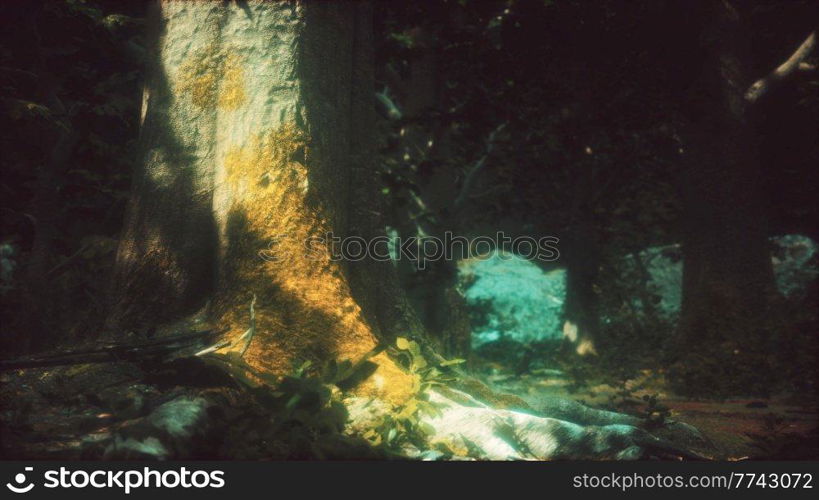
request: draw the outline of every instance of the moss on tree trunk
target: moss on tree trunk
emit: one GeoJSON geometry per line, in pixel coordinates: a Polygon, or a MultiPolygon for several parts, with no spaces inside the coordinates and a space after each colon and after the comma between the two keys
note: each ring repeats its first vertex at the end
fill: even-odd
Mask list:
{"type": "MultiPolygon", "coordinates": [[[[419,328],[393,278],[389,263],[350,263],[332,259],[326,233],[344,236],[353,231],[366,237],[380,234],[384,225],[370,199],[377,199],[372,163],[372,121],[371,16],[367,3],[246,2],[241,3],[162,1],[151,16],[153,60],[145,90],[141,144],[142,163],[134,189],[119,254],[111,329],[142,329],[158,322],[174,321],[205,307],[214,326],[228,328],[227,338],[237,338],[249,327],[248,303],[256,296],[256,335],[244,359],[256,369],[273,374],[286,372],[296,360],[360,359],[383,338],[419,333],[419,328]]],[[[401,400],[410,390],[410,379],[383,353],[374,359],[380,366],[362,390],[391,400],[401,400]]]]}

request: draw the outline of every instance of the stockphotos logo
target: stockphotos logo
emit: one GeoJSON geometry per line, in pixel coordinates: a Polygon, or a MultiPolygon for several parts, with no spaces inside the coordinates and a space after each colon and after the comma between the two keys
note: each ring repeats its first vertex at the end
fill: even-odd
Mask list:
{"type": "MultiPolygon", "coordinates": [[[[8,489],[15,493],[26,493],[30,491],[35,487],[34,483],[23,484],[27,481],[26,475],[23,473],[17,473],[14,478],[17,485],[8,482],[6,485],[8,489]]],[[[25,467],[25,471],[29,472],[33,471],[33,467],[25,467]]]]}
{"type": "MultiPolygon", "coordinates": [[[[121,489],[128,495],[132,489],[144,488],[222,488],[225,484],[223,471],[192,471],[183,466],[178,470],[171,470],[159,471],[146,467],[139,470],[94,470],[90,471],[80,470],[71,471],[63,467],[45,471],[43,486],[47,488],[93,488],[100,489],[104,488],[121,489]]],[[[32,490],[36,485],[32,482],[26,484],[27,478],[24,473],[17,473],[14,478],[16,484],[6,483],[7,488],[15,493],[26,493],[32,490]]],[[[25,467],[25,471],[29,472],[33,471],[33,467],[25,467]]]]}

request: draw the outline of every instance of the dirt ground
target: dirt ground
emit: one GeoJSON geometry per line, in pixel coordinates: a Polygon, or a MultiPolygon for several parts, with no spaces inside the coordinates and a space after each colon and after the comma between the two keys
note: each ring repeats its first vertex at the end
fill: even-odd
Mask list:
{"type": "Polygon", "coordinates": [[[486,377],[488,383],[496,390],[516,395],[529,402],[541,397],[566,397],[595,407],[639,414],[646,408],[641,398],[645,395],[656,395],[660,403],[671,411],[668,418],[694,426],[714,445],[709,457],[718,460],[773,459],[819,459],[819,406],[815,401],[797,402],[785,397],[762,399],[737,398],[722,401],[685,399],[670,393],[661,378],[648,376],[643,380],[633,381],[627,402],[617,393],[623,389],[604,385],[572,391],[571,384],[558,373],[537,374],[519,376],[499,375],[486,377]]]}
{"type": "MultiPolygon", "coordinates": [[[[173,380],[162,380],[161,370],[146,383],[145,371],[130,363],[108,363],[54,368],[17,370],[0,374],[0,455],[4,458],[79,459],[95,440],[102,441],[109,437],[111,429],[143,414],[146,409],[176,397],[190,389],[176,387],[173,380]]],[[[697,401],[679,398],[663,390],[662,383],[649,377],[629,389],[628,402],[618,395],[618,389],[604,385],[573,392],[571,386],[558,372],[521,375],[495,375],[482,377],[494,390],[518,396],[528,402],[541,397],[567,397],[592,406],[639,414],[645,405],[640,402],[644,394],[657,394],[660,402],[670,410],[669,418],[689,424],[697,428],[713,446],[707,457],[719,460],[772,459],[819,459],[819,412],[818,407],[775,398],[768,400],[739,399],[723,401],[697,401]]]]}

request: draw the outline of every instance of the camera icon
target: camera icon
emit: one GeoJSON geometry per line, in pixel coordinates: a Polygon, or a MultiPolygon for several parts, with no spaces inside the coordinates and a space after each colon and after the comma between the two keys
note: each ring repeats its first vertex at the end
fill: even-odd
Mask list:
{"type": "MultiPolygon", "coordinates": [[[[26,475],[23,473],[17,473],[14,478],[17,485],[11,483],[7,483],[6,485],[8,489],[15,493],[26,493],[30,491],[35,487],[34,483],[23,485],[26,481],[26,475]]],[[[33,471],[33,467],[25,467],[25,471],[28,472],[33,471]]]]}

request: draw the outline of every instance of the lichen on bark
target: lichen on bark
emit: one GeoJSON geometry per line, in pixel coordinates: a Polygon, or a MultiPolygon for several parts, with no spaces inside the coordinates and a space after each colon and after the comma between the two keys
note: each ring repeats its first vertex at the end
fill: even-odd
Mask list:
{"type": "Polygon", "coordinates": [[[221,48],[219,43],[214,42],[193,54],[183,65],[180,69],[175,91],[182,96],[188,96],[196,107],[209,109],[217,106],[222,109],[230,110],[235,109],[243,105],[245,101],[244,78],[243,62],[240,57],[221,48]]]}

